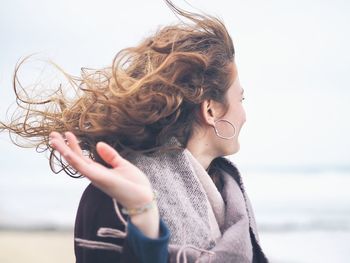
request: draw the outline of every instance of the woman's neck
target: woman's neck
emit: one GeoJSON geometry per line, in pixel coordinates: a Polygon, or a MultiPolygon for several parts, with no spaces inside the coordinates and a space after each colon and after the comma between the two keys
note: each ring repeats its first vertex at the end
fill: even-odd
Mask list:
{"type": "Polygon", "coordinates": [[[198,140],[193,139],[189,140],[186,147],[191,153],[198,161],[203,167],[206,171],[207,170],[210,164],[217,156],[216,157],[213,153],[212,154],[213,150],[208,143],[207,144],[205,140],[198,140]]]}

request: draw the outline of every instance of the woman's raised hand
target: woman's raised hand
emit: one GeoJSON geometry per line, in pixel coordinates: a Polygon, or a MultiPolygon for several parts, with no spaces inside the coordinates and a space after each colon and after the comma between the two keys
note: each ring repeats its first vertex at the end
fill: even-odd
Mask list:
{"type": "Polygon", "coordinates": [[[123,207],[130,208],[140,207],[141,206],[152,201],[153,197],[153,192],[149,180],[141,170],[127,160],[120,156],[117,151],[107,144],[102,142],[97,143],[96,149],[101,158],[113,168],[108,168],[98,163],[83,155],[82,151],[75,136],[72,132],[65,132],[66,142],[60,133],[56,132],[52,132],[50,135],[50,145],[62,155],[69,164],[81,174],[86,177],[97,187],[106,193],[111,197],[116,199],[123,207]]]}

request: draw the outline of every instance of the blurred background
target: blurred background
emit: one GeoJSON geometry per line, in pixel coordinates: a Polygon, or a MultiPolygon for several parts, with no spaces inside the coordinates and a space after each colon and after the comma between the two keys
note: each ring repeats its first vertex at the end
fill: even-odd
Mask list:
{"type": "MultiPolygon", "coordinates": [[[[240,169],[255,212],[263,249],[272,262],[295,263],[324,262],[348,262],[350,255],[350,138],[350,87],[349,83],[350,47],[350,2],[338,0],[300,0],[288,1],[268,0],[264,1],[252,0],[215,1],[191,0],[187,1],[173,1],[182,7],[193,11],[197,8],[223,19],[233,38],[241,84],[245,90],[244,104],[247,115],[247,121],[240,134],[241,150],[236,154],[229,157],[240,169]]],[[[13,109],[15,97],[12,88],[12,78],[15,65],[19,59],[33,53],[39,53],[40,57],[52,60],[69,73],[79,75],[81,67],[94,68],[109,66],[115,54],[122,48],[135,45],[162,25],[177,22],[176,18],[161,0],[143,1],[37,0],[0,1],[0,120],[6,120],[9,106],[13,109]]],[[[36,153],[34,149],[22,149],[13,145],[7,134],[1,133],[0,141],[0,262],[74,262],[72,230],[80,195],[89,182],[84,179],[73,179],[62,173],[55,175],[50,171],[46,153],[36,153]]],[[[24,85],[34,83],[45,72],[53,78],[57,74],[43,63],[35,63],[24,67],[20,73],[24,85]]],[[[53,83],[55,78],[48,79],[42,82],[53,83]]]]}

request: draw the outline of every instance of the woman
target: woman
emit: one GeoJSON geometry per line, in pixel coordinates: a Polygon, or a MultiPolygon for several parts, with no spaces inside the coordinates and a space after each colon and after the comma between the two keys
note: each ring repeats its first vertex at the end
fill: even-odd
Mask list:
{"type": "Polygon", "coordinates": [[[83,71],[80,80],[67,75],[74,88],[78,87],[76,100],[69,100],[61,90],[47,100],[40,102],[21,97],[15,80],[15,90],[20,107],[25,109],[23,117],[1,127],[23,137],[38,140],[37,147],[45,145],[50,152],[50,163],[53,170],[55,160],[59,160],[62,167],[69,174],[73,169],[92,182],[84,192],[79,205],[75,225],[75,245],[76,263],[99,262],[268,262],[260,246],[253,212],[237,168],[223,156],[235,154],[239,149],[238,137],[245,120],[245,113],[242,105],[243,91],[239,81],[232,40],[223,23],[215,17],[187,12],[174,6],[170,0],[165,1],[174,13],[186,18],[191,22],[164,27],[135,47],[125,49],[117,54],[111,67],[93,71],[83,71]]]}

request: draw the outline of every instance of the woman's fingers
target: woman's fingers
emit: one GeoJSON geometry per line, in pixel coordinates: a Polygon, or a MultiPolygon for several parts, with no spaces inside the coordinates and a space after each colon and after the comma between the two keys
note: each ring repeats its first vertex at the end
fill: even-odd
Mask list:
{"type": "Polygon", "coordinates": [[[81,148],[79,144],[79,142],[75,135],[71,132],[65,132],[65,137],[67,141],[67,145],[77,154],[83,158],[86,162],[90,163],[93,161],[88,157],[83,155],[82,149],[81,148]]]}
{"type": "Polygon", "coordinates": [[[114,168],[118,166],[123,162],[126,160],[113,148],[109,145],[103,142],[98,142],[96,146],[96,149],[98,153],[105,162],[109,164],[114,168]]]}
{"type": "MultiPolygon", "coordinates": [[[[60,153],[71,166],[94,183],[101,185],[105,185],[111,182],[109,180],[115,180],[111,178],[119,176],[112,175],[110,170],[102,165],[90,159],[88,162],[83,154],[78,154],[69,147],[64,140],[61,134],[53,131],[50,135],[50,143],[52,147],[60,153]]],[[[116,181],[120,180],[118,177],[116,181]]]]}
{"type": "Polygon", "coordinates": [[[121,156],[114,148],[104,142],[100,142],[96,144],[96,149],[101,158],[113,168],[115,172],[117,172],[119,177],[121,177],[129,181],[146,186],[149,186],[150,184],[147,178],[140,169],[126,159],[121,156]]]}
{"type": "Polygon", "coordinates": [[[82,155],[80,155],[75,152],[69,147],[67,145],[63,138],[59,133],[54,132],[50,134],[50,142],[51,146],[61,154],[67,161],[71,166],[80,172],[82,172],[82,171],[88,163],[85,160],[82,155]]]}
{"type": "Polygon", "coordinates": [[[78,143],[78,141],[74,134],[71,132],[65,132],[65,138],[66,136],[68,146],[77,154],[82,156],[82,151],[78,143]]]}
{"type": "Polygon", "coordinates": [[[114,168],[114,171],[118,173],[118,176],[123,178],[129,181],[137,182],[140,183],[140,177],[138,169],[129,163],[128,160],[124,159],[116,150],[109,145],[103,142],[99,142],[96,146],[96,150],[103,160],[113,168],[114,168]]]}

